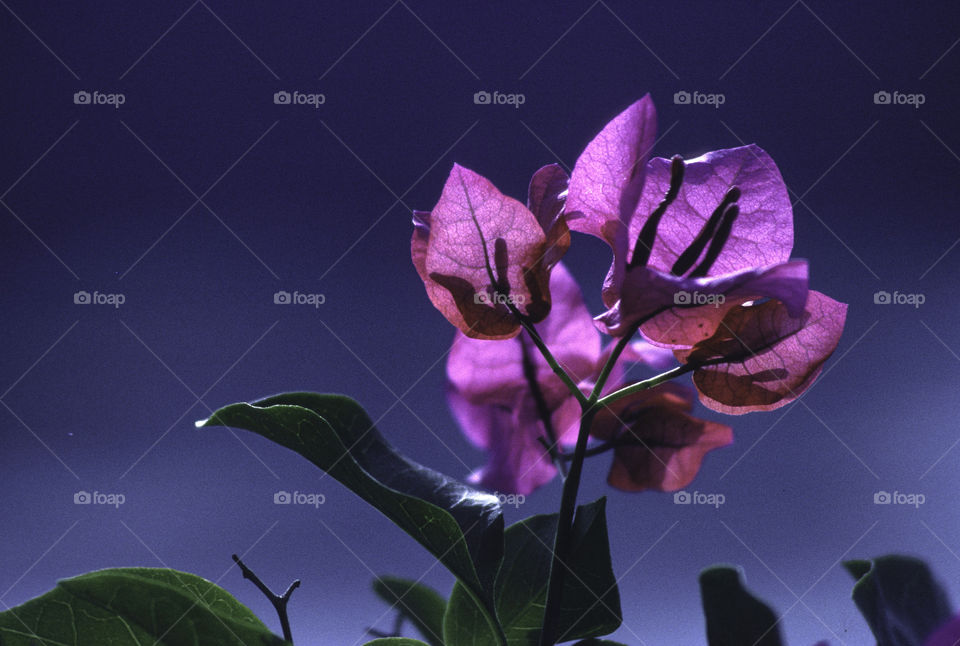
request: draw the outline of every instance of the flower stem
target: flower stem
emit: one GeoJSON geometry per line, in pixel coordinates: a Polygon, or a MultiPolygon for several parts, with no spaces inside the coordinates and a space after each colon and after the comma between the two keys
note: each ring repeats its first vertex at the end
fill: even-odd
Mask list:
{"type": "MultiPolygon", "coordinates": [[[[556,625],[559,614],[564,580],[578,493],[584,460],[588,453],[587,447],[591,426],[595,416],[602,408],[619,399],[633,393],[650,388],[698,368],[704,364],[686,364],[651,378],[620,389],[604,397],[599,397],[615,364],[640,325],[636,323],[617,343],[604,366],[590,395],[585,402],[581,400],[582,412],[577,441],[563,489],[549,577],[543,624],[540,639],[540,646],[554,646],[558,637],[556,625]]],[[[600,452],[613,448],[612,444],[602,446],[600,452]]]]}
{"type": "Polygon", "coordinates": [[[623,336],[618,339],[617,343],[603,367],[597,379],[589,399],[592,402],[596,402],[599,398],[603,388],[613,368],[623,351],[629,343],[639,327],[637,323],[623,336]]]}
{"type": "Polygon", "coordinates": [[[547,596],[544,612],[544,619],[540,639],[540,646],[553,646],[558,638],[555,634],[563,587],[563,582],[567,566],[565,562],[568,556],[577,497],[590,428],[597,409],[591,406],[585,406],[581,421],[577,442],[567,478],[564,483],[549,577],[547,596]]]}
{"type": "Polygon", "coordinates": [[[560,365],[542,339],[532,323],[516,309],[514,305],[509,305],[537,348],[553,371],[561,380],[566,385],[568,389],[581,405],[584,406],[588,403],[587,398],[560,365]]]}
{"type": "Polygon", "coordinates": [[[643,390],[651,388],[701,367],[707,364],[689,363],[674,368],[670,370],[645,380],[630,385],[622,388],[597,400],[594,404],[594,408],[602,408],[622,398],[643,390]]]}

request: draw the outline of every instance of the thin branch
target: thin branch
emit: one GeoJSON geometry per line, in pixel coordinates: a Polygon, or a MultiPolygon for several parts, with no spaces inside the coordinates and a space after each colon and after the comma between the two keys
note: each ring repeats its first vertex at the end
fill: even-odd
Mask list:
{"type": "Polygon", "coordinates": [[[287,604],[293,592],[301,583],[299,579],[294,581],[282,595],[277,595],[270,590],[255,573],[250,570],[236,554],[232,554],[232,558],[240,568],[244,578],[250,580],[268,599],[274,607],[279,617],[284,639],[291,643],[293,643],[287,610],[287,604]]]}

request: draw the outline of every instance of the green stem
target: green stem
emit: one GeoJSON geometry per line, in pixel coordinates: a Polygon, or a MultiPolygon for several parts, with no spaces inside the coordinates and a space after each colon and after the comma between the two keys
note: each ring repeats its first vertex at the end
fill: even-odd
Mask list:
{"type": "Polygon", "coordinates": [[[512,305],[509,306],[515,315],[555,374],[559,377],[579,403],[583,406],[588,404],[587,398],[559,364],[535,328],[533,324],[512,305]]]}
{"type": "MultiPolygon", "coordinates": [[[[584,398],[578,389],[574,389],[582,408],[581,421],[576,444],[567,476],[564,483],[556,533],[552,552],[553,556],[549,575],[547,597],[545,605],[543,627],[541,633],[540,646],[553,646],[556,640],[555,634],[557,618],[559,614],[563,587],[565,560],[568,554],[570,540],[583,464],[586,455],[590,428],[597,410],[596,404],[604,386],[614,366],[639,325],[639,324],[619,339],[610,356],[602,368],[589,398],[584,398]]],[[[548,363],[551,359],[545,353],[548,363]]]]}
{"type": "Polygon", "coordinates": [[[549,577],[547,597],[544,612],[544,620],[540,640],[540,646],[554,646],[557,636],[555,635],[557,619],[559,612],[566,566],[565,562],[568,555],[577,497],[590,427],[597,409],[586,406],[582,417],[577,442],[567,478],[564,483],[557,528],[549,577]]]}
{"type": "Polygon", "coordinates": [[[608,406],[612,403],[622,398],[643,390],[648,389],[687,373],[695,370],[707,364],[688,363],[674,368],[658,375],[622,388],[606,396],[601,398],[594,403],[594,408],[600,408],[608,406]]]}
{"type": "Polygon", "coordinates": [[[599,398],[603,388],[613,368],[623,351],[629,343],[639,327],[639,323],[630,329],[626,334],[619,339],[610,356],[604,365],[599,375],[589,398],[590,402],[596,402],[599,398]]]}
{"type": "Polygon", "coordinates": [[[543,625],[540,640],[540,646],[554,646],[557,638],[556,627],[562,596],[565,564],[569,551],[577,497],[585,458],[588,452],[587,447],[590,429],[595,416],[602,408],[619,399],[635,392],[650,388],[700,367],[700,364],[687,364],[648,379],[620,389],[604,397],[599,396],[615,364],[638,328],[639,323],[620,339],[603,367],[590,396],[581,401],[582,411],[580,428],[568,475],[564,482],[549,578],[543,625]]]}
{"type": "MultiPolygon", "coordinates": [[[[587,449],[584,455],[585,458],[596,456],[619,447],[625,443],[615,440],[611,440],[587,449]]],[[[570,461],[574,459],[574,454],[568,453],[560,453],[559,458],[565,461],[570,461]]]]}

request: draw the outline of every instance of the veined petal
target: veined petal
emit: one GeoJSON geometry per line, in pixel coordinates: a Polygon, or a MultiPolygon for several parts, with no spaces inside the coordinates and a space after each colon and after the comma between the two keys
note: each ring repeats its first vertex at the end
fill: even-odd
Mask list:
{"type": "Polygon", "coordinates": [[[690,349],[676,351],[677,358],[683,363],[712,361],[720,363],[696,369],[693,378],[703,404],[712,409],[729,414],[741,414],[753,411],[776,409],[794,400],[812,384],[825,362],[836,348],[844,326],[847,306],[815,291],[810,291],[802,315],[798,317],[791,316],[785,305],[777,301],[769,301],[747,307],[741,306],[731,309],[723,319],[715,334],[690,349]]]}
{"type": "MultiPolygon", "coordinates": [[[[756,145],[713,151],[685,162],[684,180],[677,197],[668,209],[659,226],[648,265],[668,273],[679,257],[692,243],[729,190],[735,186],[740,189],[739,212],[729,238],[711,268],[710,275],[720,275],[738,272],[746,269],[782,263],[789,259],[793,245],[793,213],[787,190],[777,166],[767,153],[756,145]]],[[[635,214],[629,221],[628,239],[632,248],[647,218],[656,208],[670,184],[671,159],[653,158],[647,165],[645,186],[635,214]]]]}

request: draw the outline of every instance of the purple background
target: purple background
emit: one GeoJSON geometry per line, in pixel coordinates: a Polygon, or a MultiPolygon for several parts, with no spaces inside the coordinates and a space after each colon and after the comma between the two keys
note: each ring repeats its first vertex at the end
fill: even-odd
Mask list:
{"type": "MultiPolygon", "coordinates": [[[[624,495],[605,486],[606,456],[588,464],[581,501],[608,494],[611,539],[626,621],[614,637],[629,644],[704,644],[696,575],[715,561],[742,564],[751,588],[780,611],[789,643],[869,644],[869,632],[848,598],[852,582],[837,561],[897,551],[923,556],[960,603],[960,524],[957,499],[960,337],[955,281],[960,264],[960,127],[957,122],[960,21],[952,3],[740,2],[635,3],[605,0],[569,3],[323,3],[34,3],[4,0],[0,9],[2,71],[0,136],[2,367],[0,371],[0,603],[13,606],[50,589],[58,578],[109,566],[170,566],[215,579],[280,631],[271,607],[231,564],[236,551],[276,589],[302,578],[290,609],[297,644],[361,644],[366,625],[391,625],[368,585],[374,573],[396,573],[448,590],[453,579],[399,530],[300,457],[244,431],[196,430],[192,422],[228,403],[295,389],[346,392],[364,404],[390,441],[425,464],[460,477],[484,458],[460,436],[442,399],[443,361],[453,330],[431,306],[409,260],[410,208],[430,209],[454,160],[488,176],[507,194],[523,197],[530,173],[548,162],[570,165],[593,134],[626,105],[650,91],[661,115],[657,155],[686,155],[756,141],[776,159],[795,200],[796,256],[811,260],[812,286],[850,304],[845,335],[825,374],[798,405],[733,419],[736,443],[710,455],[691,490],[726,495],[722,508],[674,505],[669,494],[624,495]],[[321,508],[273,505],[276,490],[323,493],[321,508]],[[73,505],[78,490],[124,494],[121,508],[73,505]],[[79,90],[124,94],[123,106],[75,105],[71,97],[79,90]],[[320,308],[272,303],[280,289],[326,295],[320,308]],[[872,503],[879,490],[924,494],[920,508],[872,503]],[[876,105],[872,95],[881,90],[924,94],[924,105],[876,105]],[[473,104],[479,90],[524,94],[522,107],[473,104]],[[673,104],[679,90],[724,94],[722,107],[673,104]],[[124,294],[122,307],[73,304],[76,291],[124,294]],[[273,104],[274,92],[324,93],[323,106],[273,104]],[[923,306],[874,304],[877,290],[925,295],[923,306]]],[[[595,313],[610,252],[596,240],[577,237],[568,259],[595,313]]],[[[511,519],[556,509],[560,486],[554,482],[507,515],[511,519]]]]}

